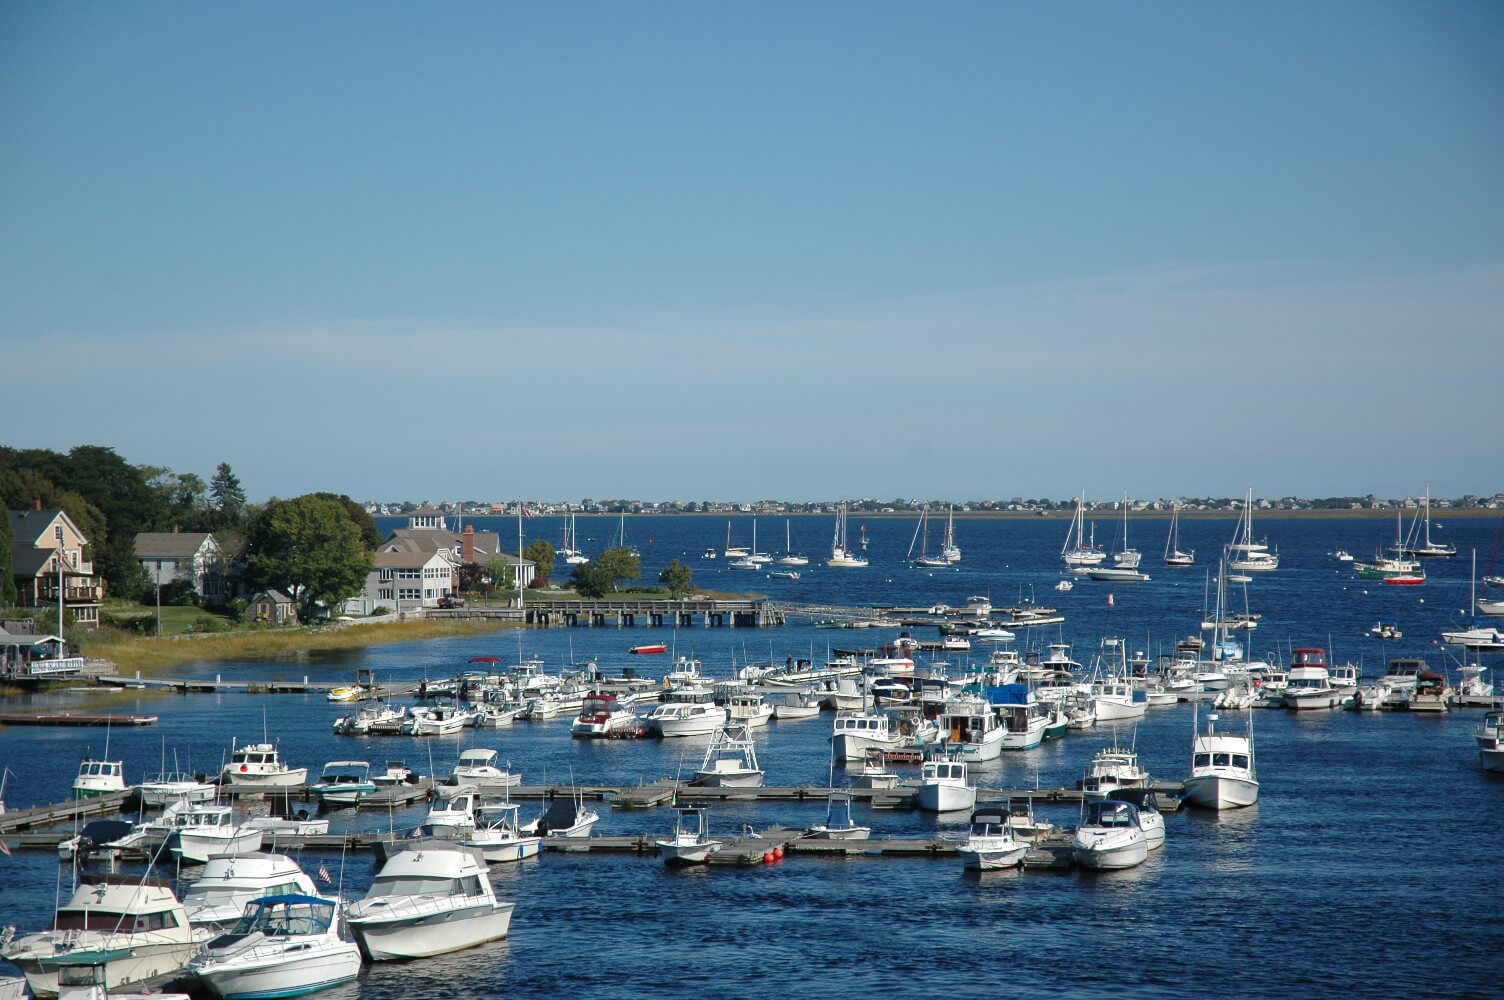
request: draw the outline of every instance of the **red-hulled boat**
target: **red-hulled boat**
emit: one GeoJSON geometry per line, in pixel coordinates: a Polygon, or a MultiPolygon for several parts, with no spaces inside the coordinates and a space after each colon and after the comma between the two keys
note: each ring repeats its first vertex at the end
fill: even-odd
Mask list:
{"type": "Polygon", "coordinates": [[[1385,577],[1382,581],[1384,585],[1397,586],[1417,586],[1422,585],[1426,582],[1426,578],[1423,572],[1418,574],[1409,574],[1385,577]]]}
{"type": "Polygon", "coordinates": [[[666,644],[647,644],[633,647],[628,651],[632,654],[663,654],[667,652],[668,648],[666,644]]]}

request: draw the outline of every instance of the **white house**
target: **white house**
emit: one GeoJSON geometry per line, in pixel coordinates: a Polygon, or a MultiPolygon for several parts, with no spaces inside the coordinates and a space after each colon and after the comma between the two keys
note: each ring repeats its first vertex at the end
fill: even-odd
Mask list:
{"type": "Polygon", "coordinates": [[[381,606],[402,611],[438,607],[440,600],[454,593],[457,588],[456,567],[447,550],[376,552],[374,570],[369,574],[363,596],[373,602],[373,606],[381,606]]]}
{"type": "Polygon", "coordinates": [[[135,539],[135,555],[146,570],[155,586],[166,586],[179,579],[191,580],[195,592],[211,604],[222,604],[228,597],[225,566],[221,546],[211,533],[175,532],[138,533],[135,539]]]}

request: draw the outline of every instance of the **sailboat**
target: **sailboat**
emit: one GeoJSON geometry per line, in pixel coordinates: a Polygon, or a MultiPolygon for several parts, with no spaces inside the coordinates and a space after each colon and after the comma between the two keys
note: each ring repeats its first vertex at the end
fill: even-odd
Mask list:
{"type": "Polygon", "coordinates": [[[625,512],[623,511],[620,516],[619,537],[618,546],[626,550],[634,555],[641,555],[635,545],[629,546],[626,541],[625,534],[625,512]]]}
{"type": "Polygon", "coordinates": [[[752,542],[751,551],[744,557],[749,561],[758,566],[766,565],[773,562],[773,556],[757,551],[757,522],[755,514],[752,519],[752,542]]]}
{"type": "Polygon", "coordinates": [[[732,523],[728,518],[727,527],[726,542],[722,553],[725,558],[730,559],[740,559],[745,558],[750,554],[750,550],[744,546],[734,546],[732,543],[732,523]]]}
{"type": "Polygon", "coordinates": [[[954,536],[954,508],[952,504],[948,509],[947,526],[941,550],[941,555],[947,563],[955,563],[961,561],[961,551],[955,543],[954,536]]]}
{"type": "Polygon", "coordinates": [[[1276,570],[1279,564],[1278,554],[1269,552],[1267,543],[1255,542],[1252,529],[1252,489],[1248,490],[1243,513],[1238,523],[1232,540],[1228,546],[1228,568],[1235,571],[1248,572],[1264,572],[1276,570]]]}
{"type": "Polygon", "coordinates": [[[564,563],[568,565],[579,565],[589,563],[589,559],[578,547],[575,515],[571,514],[565,526],[564,546],[560,549],[558,554],[563,557],[564,563]]]}
{"type": "Polygon", "coordinates": [[[1141,561],[1141,553],[1129,546],[1128,537],[1128,524],[1129,502],[1127,494],[1125,493],[1123,503],[1123,532],[1122,549],[1114,554],[1114,565],[1123,569],[1136,569],[1141,561]]]}
{"type": "Polygon", "coordinates": [[[869,566],[869,562],[865,557],[855,554],[849,547],[847,532],[847,505],[843,502],[838,507],[831,556],[827,561],[827,566],[835,568],[865,568],[869,566]]]}
{"type": "Polygon", "coordinates": [[[1061,551],[1061,557],[1066,565],[1073,568],[1097,566],[1106,559],[1106,554],[1086,539],[1084,528],[1084,492],[1076,501],[1076,507],[1074,517],[1061,551]]]}
{"type": "Polygon", "coordinates": [[[809,564],[809,558],[803,555],[793,553],[791,545],[791,524],[786,518],[786,554],[777,560],[780,565],[789,566],[805,566],[809,564]]]}
{"type": "Polygon", "coordinates": [[[942,556],[930,556],[927,551],[928,527],[928,503],[922,507],[918,522],[906,558],[912,564],[919,567],[945,567],[949,565],[948,561],[942,556]],[[916,543],[919,547],[919,553],[915,555],[916,543]]]}
{"type": "Polygon", "coordinates": [[[1432,541],[1430,535],[1429,500],[1429,484],[1427,484],[1421,511],[1416,517],[1424,524],[1420,539],[1407,539],[1401,554],[1417,558],[1452,557],[1456,555],[1456,549],[1454,545],[1432,541]]]}
{"type": "Polygon", "coordinates": [[[1172,518],[1164,554],[1164,561],[1167,566],[1178,567],[1192,566],[1195,562],[1194,550],[1180,550],[1178,543],[1178,517],[1179,503],[1172,504],[1172,518]]]}
{"type": "MultiPolygon", "coordinates": [[[[1442,640],[1447,644],[1461,647],[1479,652],[1504,652],[1504,630],[1480,624],[1475,620],[1470,623],[1472,627],[1442,632],[1442,640]]],[[[1476,549],[1473,553],[1471,579],[1472,594],[1468,606],[1470,610],[1478,605],[1476,592],[1477,570],[1476,549]]]]}

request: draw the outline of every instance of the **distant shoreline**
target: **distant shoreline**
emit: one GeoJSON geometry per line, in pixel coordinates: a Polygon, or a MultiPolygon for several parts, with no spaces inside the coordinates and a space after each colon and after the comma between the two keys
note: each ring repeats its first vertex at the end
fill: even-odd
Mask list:
{"type": "MultiPolygon", "coordinates": [[[[1260,520],[1298,519],[1393,520],[1397,511],[1407,522],[1418,514],[1418,509],[1255,509],[1254,518],[1260,520]]],[[[954,512],[956,520],[971,519],[1069,520],[1074,512],[1070,508],[1052,511],[975,510],[954,512]]],[[[646,512],[626,515],[633,518],[688,517],[719,519],[746,519],[755,516],[750,512],[675,511],[671,512],[646,512]]],[[[1470,508],[1433,509],[1430,514],[1433,522],[1462,518],[1504,518],[1504,509],[1470,508]]],[[[1181,509],[1180,515],[1183,520],[1231,520],[1242,512],[1234,509],[1214,510],[1181,509]]],[[[916,519],[918,511],[853,511],[848,512],[852,519],[916,519]]],[[[765,512],[755,515],[767,520],[786,518],[832,518],[833,512],[765,512]]],[[[1172,516],[1169,509],[1156,510],[1131,510],[1129,516],[1135,520],[1167,520],[1172,516]]],[[[1122,511],[1110,508],[1087,509],[1086,518],[1096,520],[1121,517],[1122,511]]],[[[515,518],[516,514],[466,514],[464,520],[480,518],[515,518]]],[[[603,517],[618,518],[619,512],[596,512],[585,514],[576,511],[576,516],[590,518],[603,517]]],[[[944,518],[948,512],[945,508],[931,508],[931,518],[944,518]]],[[[560,513],[538,515],[545,518],[568,517],[560,513]]],[[[407,515],[375,515],[379,518],[401,518],[407,515]]],[[[453,521],[456,516],[451,513],[447,518],[453,521]]]]}

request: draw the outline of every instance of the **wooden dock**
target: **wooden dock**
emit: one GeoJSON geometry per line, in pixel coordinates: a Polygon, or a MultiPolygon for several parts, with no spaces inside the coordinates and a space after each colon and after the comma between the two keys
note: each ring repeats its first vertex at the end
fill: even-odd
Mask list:
{"type": "MultiPolygon", "coordinates": [[[[168,691],[184,694],[194,693],[305,694],[316,693],[325,695],[335,688],[351,686],[350,681],[310,681],[308,677],[290,680],[278,679],[259,681],[225,681],[221,674],[212,678],[170,678],[128,677],[117,675],[102,675],[95,679],[100,685],[117,688],[168,691]]],[[[385,697],[407,694],[409,689],[407,685],[398,686],[382,685],[371,690],[370,698],[385,697]]]]}
{"type": "Polygon", "coordinates": [[[87,817],[118,813],[134,805],[137,797],[133,789],[122,791],[91,798],[68,801],[26,809],[10,810],[0,814],[0,834],[56,825],[87,817]]]}
{"type": "Polygon", "coordinates": [[[136,727],[153,725],[158,722],[158,716],[73,713],[66,712],[37,714],[25,713],[0,713],[0,725],[13,726],[77,727],[136,727]]]}

